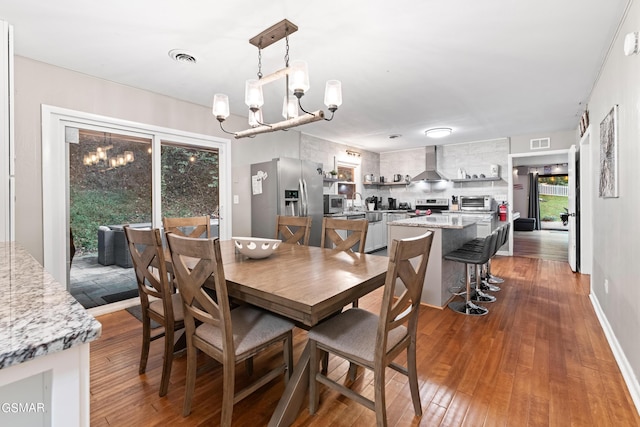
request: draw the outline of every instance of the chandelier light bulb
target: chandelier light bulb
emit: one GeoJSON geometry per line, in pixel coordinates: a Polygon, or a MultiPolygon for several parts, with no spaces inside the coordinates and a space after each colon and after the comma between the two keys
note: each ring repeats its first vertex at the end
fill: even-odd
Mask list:
{"type": "Polygon", "coordinates": [[[134,153],[131,151],[125,151],[124,154],[125,163],[130,163],[134,161],[134,153]]]}
{"type": "Polygon", "coordinates": [[[218,121],[224,121],[229,115],[229,100],[227,95],[223,94],[214,94],[212,114],[216,117],[218,121]]]}
{"type": "Polygon", "coordinates": [[[114,168],[118,166],[117,161],[117,159],[115,158],[111,158],[110,161],[111,167],[114,168]]]}
{"type": "Polygon", "coordinates": [[[310,88],[309,81],[308,65],[305,61],[299,60],[295,60],[290,63],[289,82],[289,88],[298,98],[302,96],[310,88]]]}
{"type": "Polygon", "coordinates": [[[262,110],[257,109],[259,110],[249,112],[248,122],[251,127],[254,128],[259,126],[263,123],[262,110]]]}
{"type": "Polygon", "coordinates": [[[286,119],[298,117],[298,106],[296,98],[290,96],[284,95],[283,105],[282,116],[286,119]]]}
{"type": "Polygon", "coordinates": [[[264,103],[264,99],[263,95],[262,86],[256,79],[250,79],[246,81],[245,88],[245,104],[253,111],[259,109],[264,103]]]}
{"type": "Polygon", "coordinates": [[[330,111],[335,112],[342,103],[342,97],[341,82],[337,80],[330,80],[326,82],[325,94],[324,99],[324,103],[330,111]]]}

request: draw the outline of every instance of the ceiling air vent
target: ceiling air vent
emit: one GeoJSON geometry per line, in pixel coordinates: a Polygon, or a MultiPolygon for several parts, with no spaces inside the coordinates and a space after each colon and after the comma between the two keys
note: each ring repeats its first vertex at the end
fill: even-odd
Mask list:
{"type": "Polygon", "coordinates": [[[169,56],[174,60],[178,62],[193,63],[194,65],[197,61],[195,57],[191,54],[185,51],[177,49],[175,49],[168,52],[169,56]]]}

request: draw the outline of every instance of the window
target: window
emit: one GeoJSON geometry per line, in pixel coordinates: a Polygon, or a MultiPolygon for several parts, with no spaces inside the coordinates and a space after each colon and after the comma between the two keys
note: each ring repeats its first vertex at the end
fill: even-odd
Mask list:
{"type": "Polygon", "coordinates": [[[338,184],[338,194],[344,194],[348,199],[353,198],[353,196],[356,191],[356,185],[354,182],[355,168],[346,166],[338,166],[337,170],[339,183],[338,184]]]}

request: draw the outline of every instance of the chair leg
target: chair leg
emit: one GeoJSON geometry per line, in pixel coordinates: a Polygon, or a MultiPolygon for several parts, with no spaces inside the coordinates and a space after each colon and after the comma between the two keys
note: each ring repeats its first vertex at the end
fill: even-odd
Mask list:
{"type": "Polygon", "coordinates": [[[245,368],[248,376],[252,376],[253,374],[253,357],[251,357],[245,360],[245,368]]]}
{"type": "Polygon", "coordinates": [[[329,356],[328,352],[324,352],[322,353],[321,366],[321,372],[324,376],[325,375],[328,373],[328,360],[329,356]]]}
{"type": "Polygon", "coordinates": [[[289,331],[286,339],[283,345],[283,355],[286,367],[287,372],[285,374],[285,385],[291,377],[293,372],[293,344],[292,346],[293,336],[292,331],[289,331]]]}
{"type": "Polygon", "coordinates": [[[350,362],[349,365],[348,374],[348,378],[351,382],[355,381],[357,373],[357,366],[359,366],[352,362],[350,362]]]}
{"type": "Polygon", "coordinates": [[[191,405],[194,392],[196,375],[197,365],[197,349],[190,344],[188,338],[187,351],[187,368],[186,377],[185,394],[183,406],[183,415],[184,417],[188,416],[191,412],[191,405]]]}
{"type": "Polygon", "coordinates": [[[386,427],[387,425],[386,411],[385,388],[385,366],[381,366],[381,368],[374,371],[374,404],[376,416],[376,427],[386,427]]]}
{"type": "Polygon", "coordinates": [[[416,416],[421,416],[422,414],[417,375],[416,350],[416,346],[415,341],[412,341],[407,349],[407,366],[409,383],[414,409],[416,416]]]}
{"type": "Polygon", "coordinates": [[[233,360],[231,360],[223,364],[223,394],[221,416],[221,427],[227,427],[231,426],[233,412],[235,379],[235,364],[233,360]]]}
{"type": "Polygon", "coordinates": [[[165,329],[164,346],[163,365],[160,388],[159,395],[161,398],[167,394],[172,366],[174,346],[174,334],[173,325],[171,325],[165,329]]]}
{"type": "Polygon", "coordinates": [[[146,313],[144,306],[142,309],[142,324],[143,328],[142,339],[142,344],[140,361],[139,368],[139,374],[142,374],[146,372],[147,359],[148,359],[150,343],[150,319],[146,313]]]}
{"type": "MultiPolygon", "coordinates": [[[[309,372],[309,412],[312,416],[316,412],[319,402],[319,394],[317,385],[316,376],[318,372],[319,356],[319,351],[317,348],[317,344],[314,340],[309,340],[310,351],[309,372]]],[[[329,353],[324,352],[325,355],[329,353]]]]}

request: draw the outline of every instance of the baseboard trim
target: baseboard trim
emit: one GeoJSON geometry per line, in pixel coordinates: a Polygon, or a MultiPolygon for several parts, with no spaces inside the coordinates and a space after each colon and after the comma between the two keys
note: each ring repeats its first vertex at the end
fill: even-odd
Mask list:
{"type": "Polygon", "coordinates": [[[593,292],[589,296],[595,311],[597,317],[599,321],[622,374],[637,411],[640,415],[640,384],[634,374],[633,370],[620,345],[597,298],[593,292]]]}

